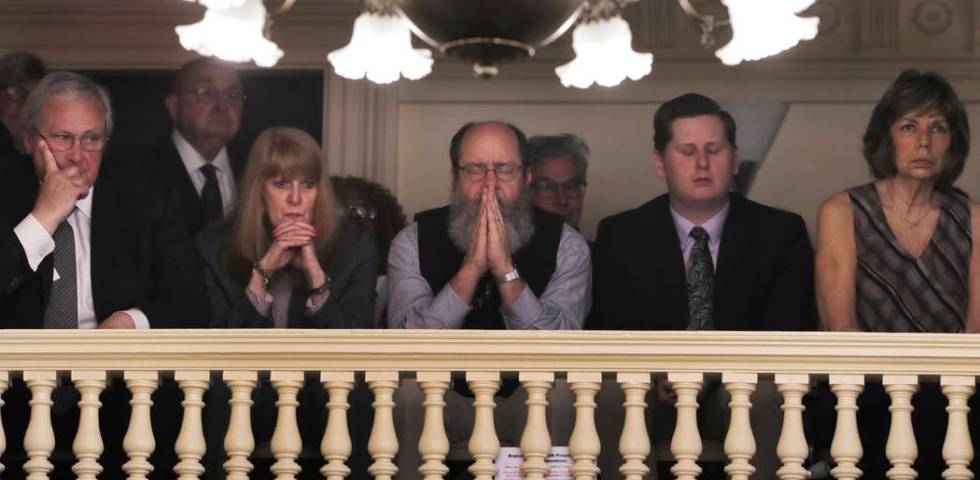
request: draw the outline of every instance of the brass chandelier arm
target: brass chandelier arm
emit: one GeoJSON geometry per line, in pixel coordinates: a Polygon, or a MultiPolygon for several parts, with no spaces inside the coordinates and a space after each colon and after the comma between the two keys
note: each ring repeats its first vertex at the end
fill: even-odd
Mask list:
{"type": "Polygon", "coordinates": [[[290,10],[294,4],[295,4],[296,0],[282,0],[282,3],[276,10],[268,12],[267,15],[269,17],[284,13],[290,10]]]}
{"type": "Polygon", "coordinates": [[[679,5],[687,15],[697,20],[702,31],[701,42],[702,46],[706,48],[712,48],[716,42],[714,38],[714,32],[716,27],[730,26],[730,19],[716,19],[714,15],[706,14],[701,14],[693,5],[690,0],[678,0],[679,5]]]}

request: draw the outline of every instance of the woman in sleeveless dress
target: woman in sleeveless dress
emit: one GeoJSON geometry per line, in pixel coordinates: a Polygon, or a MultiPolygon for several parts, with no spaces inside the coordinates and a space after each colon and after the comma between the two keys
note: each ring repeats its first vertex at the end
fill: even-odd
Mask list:
{"type": "MultiPolygon", "coordinates": [[[[953,184],[962,172],[969,149],[970,137],[966,111],[950,85],[939,74],[905,70],[876,104],[863,137],[863,154],[876,181],[833,195],[819,210],[816,261],[817,298],[823,327],[833,331],[901,332],[929,332],[944,333],[980,331],[980,256],[971,239],[980,222],[980,208],[953,184]]],[[[924,383],[913,401],[917,408],[913,416],[920,455],[916,465],[921,478],[939,478],[945,466],[940,456],[945,426],[944,399],[937,385],[924,383]]],[[[889,465],[883,453],[890,419],[886,407],[889,401],[880,384],[869,384],[859,401],[862,442],[865,446],[865,456],[860,465],[866,474],[861,478],[882,478],[889,465]]]]}

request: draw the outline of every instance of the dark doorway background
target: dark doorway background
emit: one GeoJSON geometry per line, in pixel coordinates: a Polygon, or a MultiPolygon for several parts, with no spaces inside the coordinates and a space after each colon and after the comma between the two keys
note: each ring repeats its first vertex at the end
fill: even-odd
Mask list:
{"type": "MultiPolygon", "coordinates": [[[[261,131],[270,126],[285,125],[299,128],[309,133],[322,145],[323,74],[322,70],[240,70],[247,99],[243,107],[242,122],[239,134],[229,145],[229,150],[246,155],[251,144],[261,131]]],[[[108,89],[113,103],[114,131],[105,156],[107,162],[118,163],[126,162],[128,156],[154,145],[169,135],[172,130],[172,124],[164,106],[164,98],[169,93],[173,70],[95,70],[81,72],[102,84],[108,89]]]]}

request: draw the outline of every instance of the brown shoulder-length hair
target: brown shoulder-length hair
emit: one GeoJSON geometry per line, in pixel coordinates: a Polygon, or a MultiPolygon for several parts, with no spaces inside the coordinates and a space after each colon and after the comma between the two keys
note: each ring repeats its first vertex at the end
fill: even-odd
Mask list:
{"type": "Polygon", "coordinates": [[[252,145],[239,191],[238,207],[232,223],[227,252],[230,271],[241,278],[247,278],[250,273],[252,263],[262,258],[272,243],[271,232],[264,196],[264,184],[268,179],[280,176],[287,178],[315,179],[318,185],[312,223],[319,233],[314,241],[320,265],[326,265],[331,255],[339,227],[340,219],[330,180],[327,174],[320,146],[309,134],[296,128],[278,126],[265,129],[252,145]]]}
{"type": "Polygon", "coordinates": [[[970,146],[970,129],[965,109],[952,87],[942,76],[935,72],[922,73],[914,69],[907,69],[901,73],[875,106],[863,137],[863,154],[871,169],[872,176],[877,179],[889,178],[897,174],[894,144],[891,137],[890,130],[894,123],[906,114],[937,111],[945,116],[951,130],[951,143],[948,155],[950,161],[946,162],[936,181],[936,187],[944,189],[952,186],[963,170],[970,146]]]}

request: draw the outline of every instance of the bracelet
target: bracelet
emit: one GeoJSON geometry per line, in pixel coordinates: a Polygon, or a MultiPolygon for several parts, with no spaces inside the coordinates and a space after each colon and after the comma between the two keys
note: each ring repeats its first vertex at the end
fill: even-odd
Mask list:
{"type": "Polygon", "coordinates": [[[315,296],[320,295],[330,290],[331,286],[331,278],[327,275],[324,283],[320,287],[314,288],[308,290],[308,296],[315,296]]]}
{"type": "Polygon", "coordinates": [[[264,270],[261,265],[260,261],[255,261],[252,265],[252,269],[259,274],[262,278],[263,282],[263,286],[266,287],[269,285],[271,279],[271,275],[264,270]]]}

